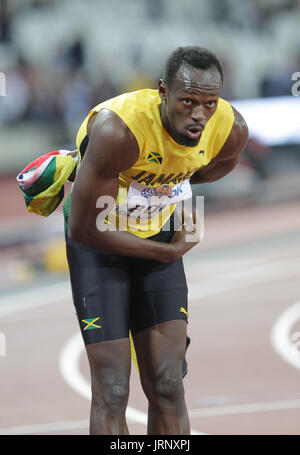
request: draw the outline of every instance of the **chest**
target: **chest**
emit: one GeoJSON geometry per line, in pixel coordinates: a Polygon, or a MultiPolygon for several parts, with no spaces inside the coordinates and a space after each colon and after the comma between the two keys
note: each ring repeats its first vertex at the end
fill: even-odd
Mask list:
{"type": "Polygon", "coordinates": [[[167,183],[173,185],[177,184],[191,177],[193,173],[203,166],[207,165],[210,160],[210,154],[206,143],[205,138],[201,138],[197,147],[187,148],[174,147],[173,143],[167,142],[163,140],[164,138],[160,136],[148,137],[137,161],[130,169],[122,173],[122,177],[128,182],[135,181],[140,184],[148,186],[157,186],[167,183]]]}

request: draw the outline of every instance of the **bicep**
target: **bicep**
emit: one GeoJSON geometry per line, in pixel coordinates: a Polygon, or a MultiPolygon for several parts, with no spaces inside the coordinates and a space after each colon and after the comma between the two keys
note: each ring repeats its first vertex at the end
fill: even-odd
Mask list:
{"type": "Polygon", "coordinates": [[[116,116],[109,113],[108,115],[104,114],[100,120],[95,122],[91,132],[88,146],[84,158],[80,167],[73,186],[71,206],[69,221],[69,229],[76,231],[87,231],[94,229],[97,216],[103,209],[98,201],[101,196],[112,201],[116,199],[118,192],[118,178],[121,171],[127,169],[136,161],[138,154],[138,147],[136,143],[124,126],[116,116]]]}
{"type": "Polygon", "coordinates": [[[248,140],[248,128],[246,123],[240,113],[233,108],[235,117],[235,121],[231,131],[224,145],[218,154],[208,164],[197,171],[192,178],[191,183],[199,183],[212,182],[222,178],[233,170],[236,166],[239,160],[240,153],[242,152],[246,145],[248,140]]]}
{"type": "Polygon", "coordinates": [[[86,158],[82,163],[74,184],[72,195],[70,218],[70,222],[74,222],[73,217],[77,220],[76,224],[80,225],[82,229],[91,222],[91,218],[96,217],[100,210],[97,207],[97,202],[100,196],[107,196],[115,200],[118,192],[118,176],[98,168],[94,166],[93,162],[86,158]]]}
{"type": "Polygon", "coordinates": [[[224,161],[238,159],[240,154],[244,149],[248,141],[248,128],[245,120],[241,114],[233,107],[234,117],[234,123],[229,135],[225,143],[220,151],[217,155],[211,162],[224,161]]]}

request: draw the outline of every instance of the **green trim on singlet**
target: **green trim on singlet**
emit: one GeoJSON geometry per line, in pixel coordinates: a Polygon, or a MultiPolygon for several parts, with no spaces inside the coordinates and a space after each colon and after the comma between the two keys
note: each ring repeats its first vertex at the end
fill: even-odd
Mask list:
{"type": "Polygon", "coordinates": [[[70,192],[65,201],[63,205],[63,213],[65,217],[68,217],[69,216],[71,201],[71,192],[70,192]]]}
{"type": "Polygon", "coordinates": [[[64,224],[64,229],[66,235],[67,232],[67,227],[66,218],[68,218],[70,212],[71,200],[73,185],[74,184],[72,184],[70,192],[67,197],[63,205],[64,224]]]}
{"type": "MultiPolygon", "coordinates": [[[[72,193],[74,183],[73,181],[70,192],[65,201],[63,205],[64,225],[65,234],[67,231],[67,226],[66,219],[69,216],[71,203],[72,193]]],[[[79,164],[77,164],[76,171],[77,172],[81,161],[82,161],[85,152],[88,144],[89,139],[87,135],[85,135],[78,148],[79,148],[80,158],[79,164]]]]}

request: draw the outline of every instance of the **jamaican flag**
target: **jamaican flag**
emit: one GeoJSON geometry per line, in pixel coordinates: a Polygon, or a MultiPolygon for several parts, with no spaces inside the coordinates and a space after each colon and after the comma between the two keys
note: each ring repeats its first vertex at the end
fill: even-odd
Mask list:
{"type": "Polygon", "coordinates": [[[58,207],[64,196],[64,185],[77,164],[80,158],[77,150],[73,151],[61,150],[57,150],[45,154],[35,160],[26,166],[21,173],[18,174],[17,179],[21,190],[23,193],[28,212],[33,212],[39,215],[47,217],[58,207]]]}

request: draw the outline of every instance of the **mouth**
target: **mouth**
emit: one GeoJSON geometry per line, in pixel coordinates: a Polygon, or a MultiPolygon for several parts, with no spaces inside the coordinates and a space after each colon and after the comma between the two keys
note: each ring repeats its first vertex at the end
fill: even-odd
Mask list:
{"type": "Polygon", "coordinates": [[[203,126],[199,125],[194,125],[186,128],[188,135],[188,137],[195,140],[195,139],[199,138],[204,128],[203,126]]]}

